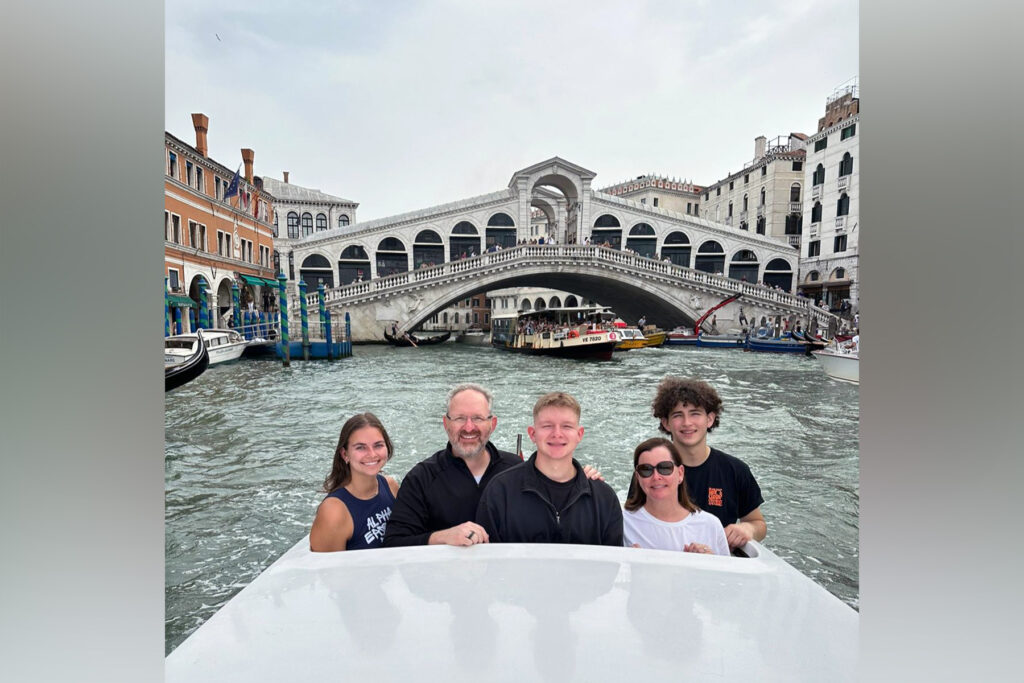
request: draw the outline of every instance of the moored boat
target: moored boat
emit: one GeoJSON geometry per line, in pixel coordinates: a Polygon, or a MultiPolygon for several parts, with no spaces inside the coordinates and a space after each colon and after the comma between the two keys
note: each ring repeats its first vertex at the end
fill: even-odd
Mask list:
{"type": "Polygon", "coordinates": [[[683,345],[696,346],[698,335],[694,333],[691,329],[683,327],[678,327],[667,333],[665,344],[670,346],[683,345]]]}
{"type": "Polygon", "coordinates": [[[746,336],[742,334],[708,334],[703,332],[697,337],[696,346],[704,348],[742,348],[746,340],[746,336]]]}
{"type": "Polygon", "coordinates": [[[846,348],[841,344],[813,351],[811,353],[821,364],[827,376],[837,380],[859,384],[859,349],[852,349],[846,348]]]}
{"type": "Polygon", "coordinates": [[[648,348],[659,347],[665,344],[668,332],[658,329],[651,329],[649,328],[644,331],[645,342],[643,348],[648,348]]]}
{"type": "Polygon", "coordinates": [[[579,359],[610,360],[614,349],[620,339],[621,329],[608,329],[613,314],[606,309],[595,307],[564,307],[522,312],[492,317],[491,344],[498,348],[522,353],[579,359]]]}
{"type": "Polygon", "coordinates": [[[165,392],[176,388],[194,379],[203,373],[209,367],[209,355],[204,336],[201,331],[196,333],[196,343],[190,356],[182,357],[177,354],[168,355],[165,350],[165,392]]]}
{"type": "Polygon", "coordinates": [[[760,328],[756,334],[747,334],[745,345],[746,350],[754,351],[784,353],[809,353],[812,347],[808,342],[798,340],[789,336],[773,337],[769,336],[765,328],[760,328]]]}
{"type": "Polygon", "coordinates": [[[382,660],[387,662],[386,679],[415,681],[424,678],[450,680],[677,680],[681,671],[713,672],[716,680],[856,681],[859,650],[859,614],[759,543],[749,542],[743,549],[748,558],[619,547],[555,544],[479,544],[469,548],[427,545],[331,553],[310,553],[307,535],[219,609],[165,658],[165,681],[175,683],[310,680],[339,674],[355,680],[380,676],[382,660]]]}
{"type": "MultiPolygon", "coordinates": [[[[213,365],[232,361],[238,359],[245,350],[247,343],[240,333],[231,329],[209,328],[202,330],[204,340],[209,356],[209,364],[213,365]]],[[[198,343],[197,333],[184,334],[165,337],[165,364],[181,362],[193,355],[198,343]]]]}
{"type": "Polygon", "coordinates": [[[637,328],[624,327],[618,329],[617,332],[620,339],[616,344],[614,348],[615,351],[624,351],[633,349],[642,348],[646,345],[646,339],[643,333],[637,328]]]}

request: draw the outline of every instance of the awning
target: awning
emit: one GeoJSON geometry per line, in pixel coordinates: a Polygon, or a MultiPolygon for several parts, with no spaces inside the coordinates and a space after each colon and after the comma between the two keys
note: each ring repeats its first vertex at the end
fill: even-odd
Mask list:
{"type": "Polygon", "coordinates": [[[272,287],[276,289],[279,287],[279,282],[276,280],[265,278],[263,278],[263,282],[272,287]]]}
{"type": "Polygon", "coordinates": [[[167,294],[167,302],[169,306],[175,306],[180,307],[182,306],[195,308],[197,305],[192,299],[186,296],[177,294],[167,294]]]}
{"type": "Polygon", "coordinates": [[[259,286],[263,286],[265,283],[263,279],[258,277],[246,275],[247,274],[240,274],[240,276],[245,283],[252,285],[259,286]]]}

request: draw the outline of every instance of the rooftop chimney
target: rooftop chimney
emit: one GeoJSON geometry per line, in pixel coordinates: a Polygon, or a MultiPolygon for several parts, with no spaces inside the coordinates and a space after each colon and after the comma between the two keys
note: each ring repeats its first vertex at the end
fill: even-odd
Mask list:
{"type": "Polygon", "coordinates": [[[247,148],[242,148],[241,151],[242,158],[245,166],[245,172],[244,176],[247,182],[252,183],[253,181],[253,168],[254,150],[247,148]]]}
{"type": "Polygon", "coordinates": [[[190,115],[195,129],[196,139],[196,149],[201,156],[207,157],[208,148],[207,145],[208,117],[201,113],[194,113],[190,115]]]}
{"type": "Polygon", "coordinates": [[[286,185],[289,181],[289,172],[287,171],[283,171],[283,180],[286,185]]]}
{"type": "Polygon", "coordinates": [[[754,158],[755,160],[759,159],[763,157],[765,153],[766,141],[766,137],[762,135],[755,138],[755,153],[754,158]]]}

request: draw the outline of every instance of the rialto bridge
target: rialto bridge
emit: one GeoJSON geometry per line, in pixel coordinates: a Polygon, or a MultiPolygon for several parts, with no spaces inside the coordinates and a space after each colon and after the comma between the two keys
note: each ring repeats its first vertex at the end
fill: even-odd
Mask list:
{"type": "Polygon", "coordinates": [[[797,279],[798,251],[790,245],[734,227],[608,195],[591,189],[595,173],[556,157],[513,173],[507,189],[417,211],[323,231],[296,239],[275,239],[293,300],[298,277],[307,282],[311,310],[317,310],[317,284],[327,287],[325,298],[335,320],[346,312],[351,313],[353,341],[381,340],[384,327],[396,322],[400,329],[412,329],[452,303],[476,293],[507,287],[538,286],[569,291],[608,306],[629,321],[644,316],[663,327],[691,324],[709,307],[738,290],[744,296],[716,312],[719,330],[739,326],[740,306],[748,320],[779,316],[825,327],[834,316],[791,294],[797,279]],[[530,237],[531,207],[544,212],[557,244],[516,246],[530,237]]]}

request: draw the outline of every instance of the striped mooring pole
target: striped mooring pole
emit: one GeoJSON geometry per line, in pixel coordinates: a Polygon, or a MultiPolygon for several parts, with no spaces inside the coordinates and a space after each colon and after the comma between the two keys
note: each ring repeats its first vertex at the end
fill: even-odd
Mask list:
{"type": "Polygon", "coordinates": [[[207,329],[210,327],[209,306],[207,298],[207,290],[205,280],[201,280],[199,284],[200,306],[200,313],[199,326],[203,329],[207,329]]]}
{"type": "Polygon", "coordinates": [[[299,293],[301,341],[303,356],[303,360],[308,361],[310,353],[309,346],[308,315],[308,306],[306,298],[307,290],[307,285],[304,280],[300,278],[298,285],[299,293]]]}
{"type": "Polygon", "coordinates": [[[175,333],[179,335],[183,333],[182,316],[182,310],[180,306],[175,306],[173,310],[174,317],[175,333]]]}
{"type": "Polygon", "coordinates": [[[286,287],[287,279],[286,274],[282,273],[278,275],[279,291],[279,304],[281,320],[280,324],[281,328],[281,342],[283,345],[283,364],[286,368],[290,366],[290,342],[288,332],[287,299],[286,287]]]}
{"type": "Polygon", "coordinates": [[[234,321],[235,328],[243,335],[243,338],[249,338],[245,335],[245,331],[241,315],[240,302],[240,291],[237,282],[232,282],[232,286],[231,290],[232,294],[232,317],[234,321]]]}
{"type": "Polygon", "coordinates": [[[165,336],[170,336],[171,332],[171,315],[169,301],[168,278],[165,278],[165,336]]]}
{"type": "Polygon", "coordinates": [[[325,336],[327,340],[327,356],[328,360],[333,360],[333,345],[332,324],[331,311],[325,311],[325,336]]]}
{"type": "Polygon", "coordinates": [[[328,361],[333,359],[332,348],[332,341],[327,323],[325,300],[325,288],[322,280],[318,285],[318,307],[320,327],[326,342],[326,352],[328,361]]]}

